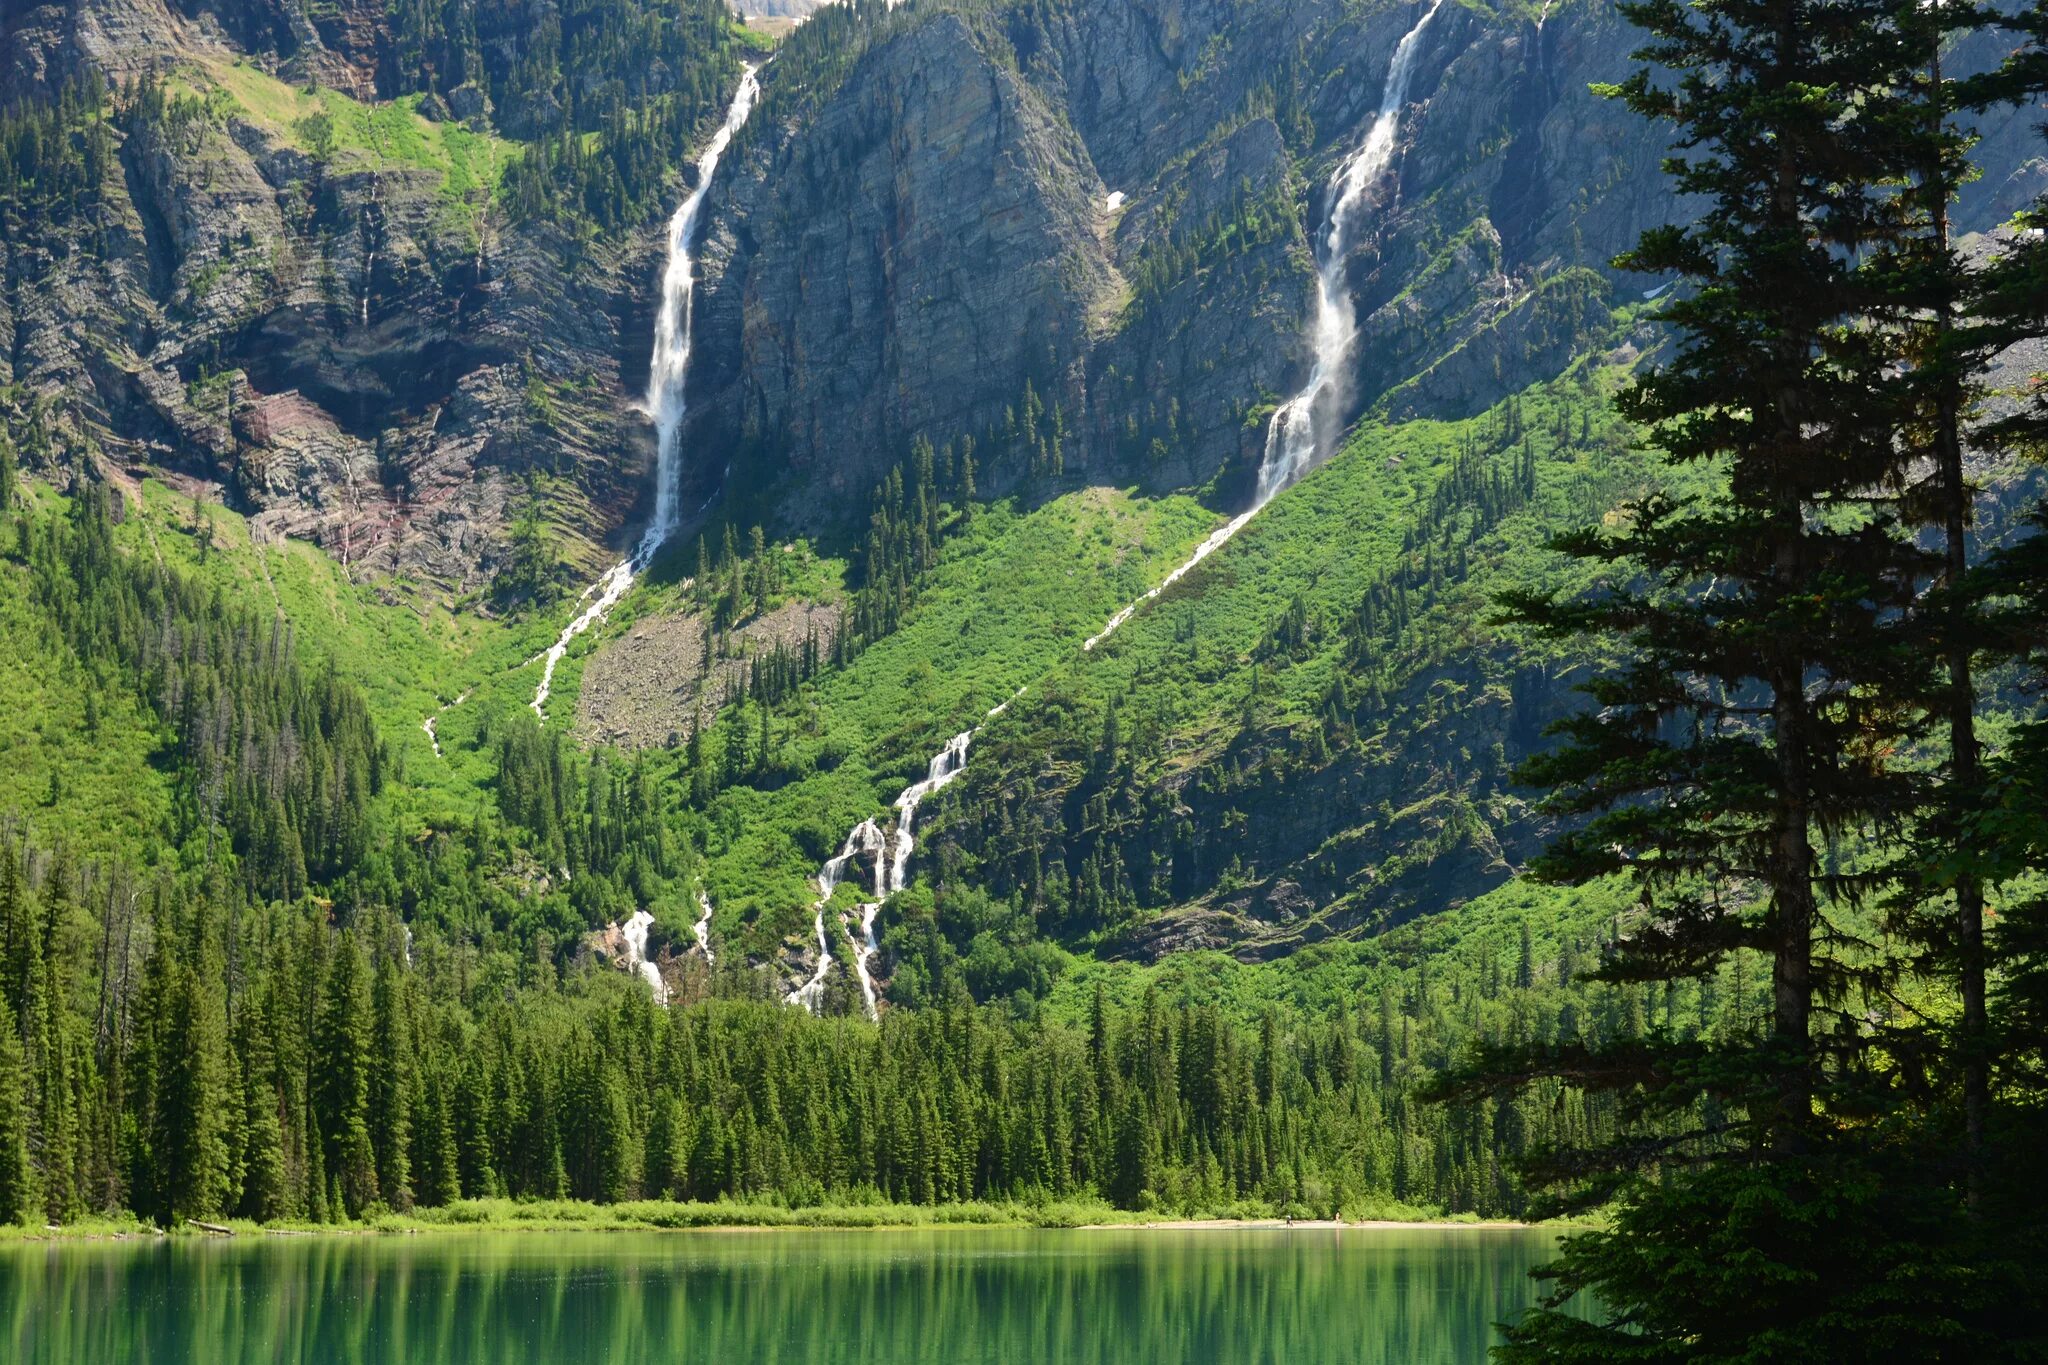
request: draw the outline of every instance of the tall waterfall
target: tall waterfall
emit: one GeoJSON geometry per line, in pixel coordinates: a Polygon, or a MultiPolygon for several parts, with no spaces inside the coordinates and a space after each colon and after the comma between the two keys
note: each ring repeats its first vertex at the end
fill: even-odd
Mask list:
{"type": "Polygon", "coordinates": [[[1345,285],[1345,265],[1359,211],[1390,165],[1421,38],[1444,0],[1433,0],[1395,49],[1377,115],[1360,147],[1339,166],[1327,190],[1332,202],[1319,253],[1317,299],[1313,325],[1314,362],[1307,385],[1275,413],[1268,435],[1254,507],[1260,507],[1326,458],[1334,447],[1351,394],[1349,363],[1357,334],[1356,310],[1345,285]]]}
{"type": "Polygon", "coordinates": [[[1361,145],[1340,163],[1326,188],[1331,210],[1318,244],[1317,295],[1312,324],[1313,365],[1306,385],[1275,413],[1268,432],[1253,504],[1204,540],[1162,582],[1115,614],[1082,648],[1092,650],[1133,615],[1233,537],[1279,493],[1329,457],[1341,432],[1351,396],[1350,362],[1357,335],[1356,309],[1346,287],[1345,268],[1362,208],[1390,166],[1422,37],[1444,0],[1432,0],[1394,50],[1377,114],[1361,145]]]}
{"type": "Polygon", "coordinates": [[[685,412],[685,382],[690,355],[695,274],[691,248],[705,199],[719,161],[737,130],[747,121],[760,90],[755,69],[747,67],[722,125],[696,162],[697,182],[670,220],[667,257],[657,315],[645,409],[655,421],[658,436],[655,512],[632,555],[607,570],[581,597],[588,605],[566,626],[544,655],[543,671],[530,706],[543,720],[555,669],[573,640],[596,624],[602,622],[663,545],[679,521],[680,460],[677,448],[679,428],[685,412]]]}
{"type": "MultiPolygon", "coordinates": [[[[1327,190],[1332,208],[1319,241],[1316,308],[1312,323],[1314,363],[1306,386],[1274,414],[1262,461],[1253,504],[1210,535],[1156,586],[1121,609],[1082,648],[1089,651],[1239,532],[1271,499],[1329,456],[1342,426],[1350,396],[1348,369],[1357,333],[1356,310],[1345,286],[1345,265],[1361,208],[1390,165],[1421,39],[1444,0],[1429,0],[1426,8],[1395,48],[1378,112],[1362,144],[1338,165],[1327,190]]],[[[897,797],[898,823],[891,841],[871,819],[863,821],[821,871],[813,917],[821,957],[813,976],[786,998],[815,1011],[831,964],[824,912],[832,893],[858,856],[871,855],[877,859],[874,900],[859,907],[860,931],[852,959],[870,1016],[876,1014],[876,994],[868,963],[877,951],[872,928],[881,902],[907,884],[914,816],[920,802],[962,772],[976,728],[955,736],[931,762],[928,776],[897,797]]],[[[1007,708],[1007,700],[988,711],[991,719],[1007,708]]]]}

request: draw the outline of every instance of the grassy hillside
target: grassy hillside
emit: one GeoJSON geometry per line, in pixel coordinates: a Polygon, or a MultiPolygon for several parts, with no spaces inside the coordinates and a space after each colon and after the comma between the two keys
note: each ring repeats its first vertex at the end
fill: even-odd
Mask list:
{"type": "Polygon", "coordinates": [[[1544,549],[1552,528],[1597,518],[1649,486],[1650,470],[1605,402],[1621,373],[1588,364],[1465,422],[1363,423],[1337,458],[1279,498],[1232,541],[1090,655],[1074,655],[995,725],[967,780],[945,798],[945,839],[960,851],[963,878],[1032,906],[1047,933],[1115,951],[1256,941],[1266,953],[1443,907],[1504,880],[1542,826],[1508,773],[1570,701],[1573,670],[1584,666],[1499,625],[1494,599],[1505,587],[1586,586],[1587,576],[1544,549]]]}
{"type": "Polygon", "coordinates": [[[439,173],[445,195],[463,201],[478,191],[494,193],[518,145],[490,133],[475,132],[458,122],[428,120],[417,113],[418,96],[368,104],[335,90],[285,83],[246,60],[221,57],[187,64],[173,83],[226,112],[254,124],[300,152],[330,158],[336,171],[412,168],[439,173]]]}

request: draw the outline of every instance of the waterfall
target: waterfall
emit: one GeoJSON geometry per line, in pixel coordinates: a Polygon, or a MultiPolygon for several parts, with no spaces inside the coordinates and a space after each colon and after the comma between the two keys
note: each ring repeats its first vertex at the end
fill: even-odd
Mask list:
{"type": "Polygon", "coordinates": [[[658,446],[655,514],[635,557],[643,568],[677,524],[681,470],[676,451],[678,429],[686,410],[685,383],[691,352],[695,265],[690,253],[704,202],[718,164],[732,137],[748,118],[760,90],[754,67],[747,67],[723,124],[697,162],[698,183],[674,214],[669,225],[669,248],[656,327],[645,405],[657,424],[658,446]]]}
{"type": "Polygon", "coordinates": [[[648,934],[654,922],[652,914],[644,909],[635,912],[619,930],[626,947],[628,963],[649,983],[657,1005],[665,1005],[668,1000],[668,989],[657,966],[647,955],[648,934]]]}
{"type": "Polygon", "coordinates": [[[930,760],[926,778],[904,790],[894,804],[899,813],[887,884],[880,889],[884,897],[906,887],[909,861],[914,846],[912,828],[917,808],[924,799],[957,776],[965,767],[968,747],[976,731],[968,730],[952,737],[941,751],[930,760]]]}
{"type": "Polygon", "coordinates": [[[1422,35],[1444,0],[1433,0],[1395,49],[1377,115],[1360,147],[1339,166],[1327,190],[1332,202],[1319,253],[1317,301],[1313,325],[1314,362],[1308,384],[1274,415],[1261,465],[1255,508],[1263,505],[1326,458],[1334,447],[1350,397],[1349,362],[1357,334],[1356,312],[1345,285],[1345,264],[1359,211],[1390,165],[1422,35]]]}
{"type": "Polygon", "coordinates": [[[700,887],[696,894],[701,914],[693,926],[693,933],[700,951],[707,966],[715,965],[715,957],[710,944],[710,930],[713,913],[713,908],[707,893],[700,887]]]}
{"type": "MultiPolygon", "coordinates": [[[[863,854],[877,857],[876,903],[882,898],[882,858],[885,841],[879,826],[870,818],[859,823],[848,835],[839,853],[825,863],[816,880],[820,896],[814,903],[814,927],[819,949],[819,959],[812,976],[801,986],[788,992],[787,1003],[800,1004],[814,1013],[822,1001],[823,985],[832,963],[825,921],[825,909],[838,885],[845,881],[849,870],[863,854]]],[[[863,919],[871,918],[871,907],[862,906],[863,919]]]]}
{"type": "Polygon", "coordinates": [[[656,323],[645,408],[657,428],[656,504],[654,514],[633,554],[606,571],[579,599],[588,604],[563,630],[544,655],[543,672],[529,707],[544,720],[554,672],[572,641],[605,618],[649,564],[677,525],[681,470],[676,438],[685,412],[685,381],[690,357],[695,263],[690,253],[704,201],[719,161],[735,133],[748,119],[760,90],[755,68],[747,67],[722,125],[697,161],[697,182],[670,220],[667,257],[656,323]]]}
{"type": "Polygon", "coordinates": [[[1232,538],[1274,497],[1329,457],[1341,432],[1350,398],[1349,366],[1357,332],[1356,311],[1345,284],[1345,267],[1362,207],[1391,164],[1421,38],[1444,0],[1432,0],[1394,50],[1377,114],[1361,145],[1339,164],[1326,189],[1331,209],[1317,251],[1317,295],[1310,333],[1314,358],[1307,384],[1275,413],[1270,425],[1252,505],[1208,537],[1160,583],[1120,610],[1082,648],[1092,650],[1139,610],[1232,538]]]}
{"type": "MultiPolygon", "coordinates": [[[[810,980],[787,995],[788,1001],[815,1011],[821,999],[824,979],[830,966],[824,913],[828,900],[858,858],[871,855],[875,860],[873,896],[857,907],[858,931],[841,924],[852,944],[852,962],[869,1016],[878,1017],[878,996],[870,964],[879,951],[873,928],[883,902],[907,886],[910,860],[915,844],[913,825],[921,802],[962,773],[977,727],[953,736],[929,762],[926,777],[904,789],[893,802],[898,814],[893,835],[886,835],[873,819],[863,820],[848,836],[840,852],[823,866],[816,881],[821,895],[814,905],[815,929],[820,943],[820,963],[810,980]]],[[[989,712],[992,717],[1003,709],[1000,705],[989,712]]]]}

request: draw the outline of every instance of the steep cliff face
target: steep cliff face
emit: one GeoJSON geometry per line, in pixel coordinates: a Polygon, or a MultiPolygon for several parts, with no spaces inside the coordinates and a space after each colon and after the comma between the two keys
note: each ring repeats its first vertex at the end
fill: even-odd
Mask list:
{"type": "MultiPolygon", "coordinates": [[[[1114,286],[1100,232],[1100,189],[1083,150],[1038,92],[990,58],[958,15],[940,14],[877,43],[816,114],[753,143],[726,190],[704,253],[706,280],[698,314],[697,393],[717,396],[691,442],[695,449],[742,451],[736,473],[750,477],[764,466],[789,483],[792,505],[854,502],[914,435],[974,433],[997,425],[1030,379],[1050,401],[1077,402],[1090,313],[1114,286]]],[[[696,472],[715,481],[721,466],[700,461],[696,472]]]]}
{"type": "MultiPolygon", "coordinates": [[[[1265,412],[1300,381],[1324,180],[1376,113],[1392,48],[1422,12],[1416,4],[1243,6],[1151,0],[1077,0],[957,14],[906,7],[877,20],[833,69],[768,70],[769,114],[713,209],[693,439],[706,492],[729,460],[795,524],[813,526],[861,512],[835,495],[867,489],[916,441],[977,441],[985,490],[1096,480],[1197,487],[1222,474],[1221,500],[1233,503],[1263,447],[1265,412]],[[1026,381],[1058,411],[1062,448],[1056,468],[1006,421],[1026,381]]],[[[1357,407],[1401,416],[1465,416],[1560,370],[1604,331],[1610,308],[1656,283],[1616,274],[1607,262],[1676,209],[1661,173],[1664,135],[1588,89],[1631,71],[1639,35],[1603,0],[1528,9],[1446,5],[1422,44],[1399,151],[1346,267],[1362,323],[1352,388],[1357,407]]],[[[2039,188],[2040,170],[2021,163],[1968,205],[1966,227],[1987,227],[2039,188]]],[[[2011,115],[1986,118],[1987,146],[2023,135],[2011,115]]]]}
{"type": "MultiPolygon", "coordinates": [[[[716,204],[701,324],[697,449],[733,452],[751,481],[785,488],[781,508],[800,522],[828,521],[845,504],[807,499],[802,489],[864,490],[916,440],[979,442],[985,489],[1092,478],[1179,487],[1247,477],[1263,447],[1265,411],[1300,379],[1322,180],[1372,119],[1391,49],[1420,11],[1405,4],[1358,12],[1313,2],[1249,14],[1237,6],[1084,0],[1070,7],[978,15],[898,13],[829,91],[801,80],[808,118],[769,119],[716,204]],[[1005,422],[1026,380],[1060,412],[1063,447],[1057,471],[1005,443],[1005,422]]],[[[1426,371],[1443,372],[1403,393],[1404,412],[1466,412],[1561,366],[1604,321],[1605,283],[1585,277],[1561,293],[1549,281],[1595,268],[1666,211],[1656,133],[1593,100],[1586,83],[1627,68],[1632,37],[1605,5],[1566,7],[1543,22],[1452,6],[1436,18],[1422,55],[1403,146],[1348,268],[1364,322],[1355,390],[1362,407],[1426,371]]]]}
{"type": "MultiPolygon", "coordinates": [[[[659,249],[651,231],[591,242],[543,223],[510,227],[493,190],[514,146],[393,104],[359,105],[287,83],[223,43],[212,11],[190,20],[142,0],[82,5],[62,18],[36,10],[6,36],[13,72],[62,81],[89,69],[128,84],[146,76],[161,83],[161,99],[114,101],[96,116],[110,129],[115,161],[77,220],[33,222],[1,244],[9,282],[7,380],[22,404],[41,404],[56,466],[96,461],[193,480],[246,507],[265,531],[311,539],[360,572],[404,575],[453,596],[489,588],[508,554],[506,528],[516,511],[537,500],[550,509],[563,559],[586,564],[637,510],[650,440],[620,377],[620,356],[643,348],[644,332],[625,337],[659,249]]],[[[322,45],[330,67],[347,49],[322,45]]]]}

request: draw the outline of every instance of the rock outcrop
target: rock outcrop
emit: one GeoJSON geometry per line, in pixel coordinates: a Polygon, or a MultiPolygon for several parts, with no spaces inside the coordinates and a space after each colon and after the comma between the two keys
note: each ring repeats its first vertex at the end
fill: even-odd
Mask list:
{"type": "MultiPolygon", "coordinates": [[[[325,147],[290,113],[319,107],[300,85],[311,52],[327,87],[374,93],[364,27],[383,7],[324,6],[318,24],[272,31],[264,4],[202,4],[190,18],[150,0],[91,0],[68,11],[29,10],[0,35],[0,69],[9,85],[50,88],[88,71],[128,85],[146,76],[170,79],[161,114],[122,99],[107,118],[116,162],[77,221],[40,223],[0,243],[9,288],[5,379],[47,408],[55,464],[102,461],[131,472],[160,472],[215,489],[269,533],[312,539],[359,573],[403,575],[451,597],[487,593],[508,557],[508,524],[536,499],[545,510],[567,576],[599,563],[641,508],[653,443],[626,369],[645,365],[646,305],[660,271],[660,224],[596,241],[541,220],[512,224],[493,189],[494,169],[519,149],[386,104],[337,146],[325,147]],[[275,48],[259,61],[237,47],[236,39],[275,48]]],[[[295,0],[276,0],[275,16],[300,17],[295,0]]]]}
{"type": "MultiPolygon", "coordinates": [[[[1374,116],[1390,52],[1416,7],[1309,0],[1249,8],[1222,0],[1075,0],[1063,6],[864,6],[814,20],[763,73],[764,107],[744,131],[708,201],[687,445],[689,506],[728,487],[735,515],[789,530],[858,530],[868,491],[915,443],[975,442],[981,492],[1046,495],[1082,481],[1212,490],[1219,504],[1242,504],[1274,404],[1302,381],[1322,183],[1374,116]]],[[[633,402],[644,379],[648,298],[661,255],[655,228],[594,235],[511,221],[499,197],[419,160],[353,145],[321,158],[295,129],[207,91],[257,77],[289,95],[305,80],[368,96],[390,92],[391,20],[370,0],[86,0],[10,8],[0,26],[0,92],[49,91],[88,69],[122,82],[176,69],[204,109],[117,132],[119,166],[86,223],[6,241],[6,378],[47,400],[71,450],[216,483],[278,533],[310,537],[366,572],[407,574],[456,595],[488,589],[507,553],[507,521],[539,497],[570,571],[591,568],[642,508],[650,439],[633,402]]],[[[1345,269],[1362,324],[1351,390],[1362,413],[1462,416],[1560,370],[1650,281],[1620,277],[1607,263],[1646,226],[1672,217],[1660,132],[1588,91],[1630,70],[1637,36],[1606,0],[1527,11],[1446,5],[1420,51],[1400,145],[1345,269]]],[[[1989,228],[2048,178],[2023,113],[1981,120],[1996,170],[1973,187],[1960,227],[1989,228]]],[[[420,130],[492,126],[512,138],[548,125],[549,92],[462,84],[419,101],[420,130]]],[[[479,16],[487,49],[510,42],[511,7],[479,16]]]]}

